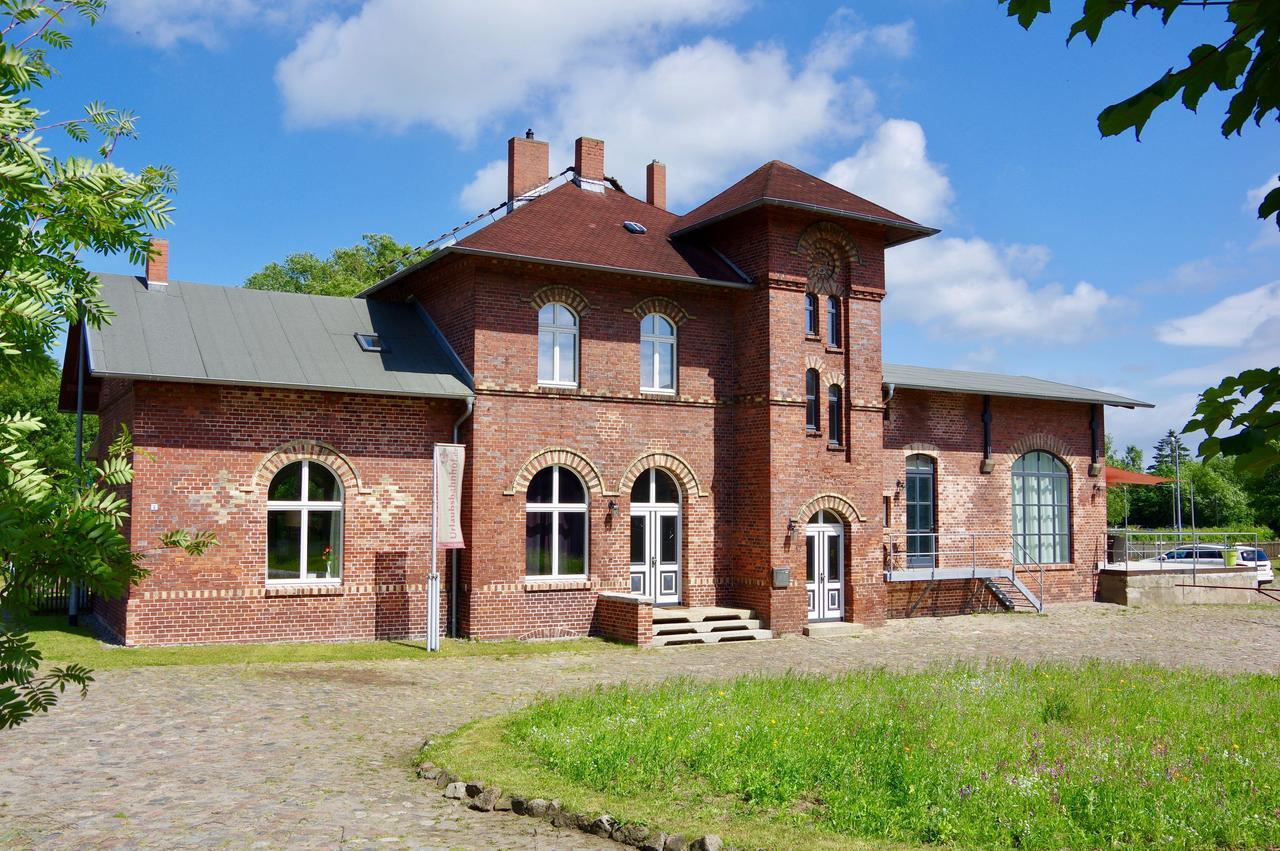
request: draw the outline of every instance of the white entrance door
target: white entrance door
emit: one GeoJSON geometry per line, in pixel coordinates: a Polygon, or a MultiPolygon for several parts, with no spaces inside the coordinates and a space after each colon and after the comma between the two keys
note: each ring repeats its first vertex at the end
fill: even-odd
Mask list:
{"type": "Polygon", "coordinates": [[[630,569],[631,593],[653,600],[655,605],[679,605],[681,588],[680,529],[680,511],[679,490],[672,479],[664,471],[653,469],[642,474],[633,488],[631,506],[630,569]]]}
{"type": "Polygon", "coordinates": [[[810,621],[823,621],[842,620],[844,611],[844,562],[843,525],[837,515],[827,511],[820,511],[810,519],[806,529],[806,579],[808,598],[808,616],[810,621]]]}

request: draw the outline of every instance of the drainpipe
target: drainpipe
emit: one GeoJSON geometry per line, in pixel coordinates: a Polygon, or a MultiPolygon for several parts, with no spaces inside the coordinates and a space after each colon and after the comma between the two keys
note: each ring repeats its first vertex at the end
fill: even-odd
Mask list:
{"type": "MultiPolygon", "coordinates": [[[[459,633],[458,622],[458,585],[459,563],[459,549],[451,549],[450,558],[449,608],[449,636],[457,638],[459,633]]],[[[459,437],[461,425],[473,415],[475,402],[473,395],[465,400],[466,409],[453,425],[452,438],[455,444],[460,442],[459,437]]]]}
{"type": "MultiPolygon", "coordinates": [[[[81,468],[83,461],[84,384],[84,369],[85,365],[87,325],[81,318],[76,371],[76,402],[75,447],[74,457],[78,478],[81,474],[81,468]]],[[[69,584],[68,605],[68,624],[73,627],[78,625],[78,587],[73,581],[69,584]]]]}

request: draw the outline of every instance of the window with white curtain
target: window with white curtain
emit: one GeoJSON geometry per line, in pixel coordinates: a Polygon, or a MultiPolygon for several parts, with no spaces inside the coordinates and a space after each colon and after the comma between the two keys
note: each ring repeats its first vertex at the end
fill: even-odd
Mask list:
{"type": "Polygon", "coordinates": [[[1062,461],[1047,452],[1035,451],[1022,456],[1014,463],[1012,473],[1012,527],[1014,543],[1014,558],[1017,563],[1057,564],[1070,562],[1070,532],[1069,471],[1062,461]]]}

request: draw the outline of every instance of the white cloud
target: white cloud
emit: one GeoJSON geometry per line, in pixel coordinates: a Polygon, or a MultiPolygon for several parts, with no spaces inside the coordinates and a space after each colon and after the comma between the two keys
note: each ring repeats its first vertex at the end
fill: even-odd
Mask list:
{"type": "Polygon", "coordinates": [[[884,121],[854,155],[836,162],[825,172],[824,179],[910,218],[926,223],[940,222],[949,217],[949,206],[954,196],[950,182],[939,166],[928,159],[924,129],[917,122],[899,119],[884,121]]]}
{"type": "Polygon", "coordinates": [[[132,32],[145,41],[163,48],[171,48],[183,43],[193,43],[209,48],[222,46],[228,29],[247,27],[302,28],[307,20],[321,11],[350,6],[354,0],[277,0],[273,3],[264,3],[259,0],[113,0],[109,5],[106,19],[118,29],[132,32]]]}
{"type": "Polygon", "coordinates": [[[508,110],[517,109],[569,87],[594,70],[627,63],[629,57],[664,31],[683,25],[710,24],[726,20],[740,11],[742,0],[650,0],[644,3],[599,3],[594,0],[560,0],[553,6],[516,0],[479,3],[423,3],[418,0],[367,0],[355,15],[317,22],[277,67],[277,81],[285,100],[287,118],[301,126],[363,121],[399,130],[421,122],[469,139],[483,123],[508,110]]]}
{"type": "MultiPolygon", "coordinates": [[[[1247,192],[1245,208],[1248,212],[1255,214],[1267,193],[1280,186],[1280,175],[1274,175],[1261,185],[1247,192]]],[[[1263,222],[1258,236],[1252,247],[1257,248],[1280,246],[1280,231],[1273,215],[1269,220],[1263,222]]]]}
{"type": "Polygon", "coordinates": [[[935,237],[894,248],[886,257],[887,291],[886,312],[895,319],[937,324],[953,332],[969,333],[988,338],[1031,338],[1042,341],[1067,342],[1094,334],[1100,311],[1112,301],[1106,292],[1084,281],[1068,289],[1056,283],[1035,287],[1019,271],[1030,257],[1041,256],[1047,250],[1040,246],[998,246],[985,240],[935,237]]]}
{"type": "Polygon", "coordinates": [[[1268,335],[1257,333],[1265,325],[1271,330],[1270,339],[1274,340],[1276,327],[1280,322],[1280,281],[1273,282],[1248,291],[1229,296],[1195,314],[1167,321],[1157,328],[1156,335],[1160,341],[1171,345],[1190,346],[1211,346],[1256,349],[1268,335]]]}

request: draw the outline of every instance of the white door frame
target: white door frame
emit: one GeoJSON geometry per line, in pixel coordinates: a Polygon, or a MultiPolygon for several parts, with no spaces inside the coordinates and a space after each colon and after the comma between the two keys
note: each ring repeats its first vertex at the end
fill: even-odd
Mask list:
{"type": "Polygon", "coordinates": [[[652,600],[656,606],[677,605],[681,602],[682,569],[681,513],[679,505],[661,504],[633,504],[630,512],[632,528],[630,576],[631,593],[652,600]],[[663,559],[662,546],[663,527],[674,523],[674,558],[663,559]],[[643,530],[637,529],[637,523],[643,524],[643,530]]]}
{"type": "Polygon", "coordinates": [[[822,621],[840,621],[844,619],[844,604],[845,552],[843,523],[830,512],[826,512],[827,516],[834,518],[833,522],[810,523],[806,525],[806,586],[808,602],[808,618],[811,622],[822,621]],[[832,566],[830,557],[834,554],[836,563],[832,566]]]}

